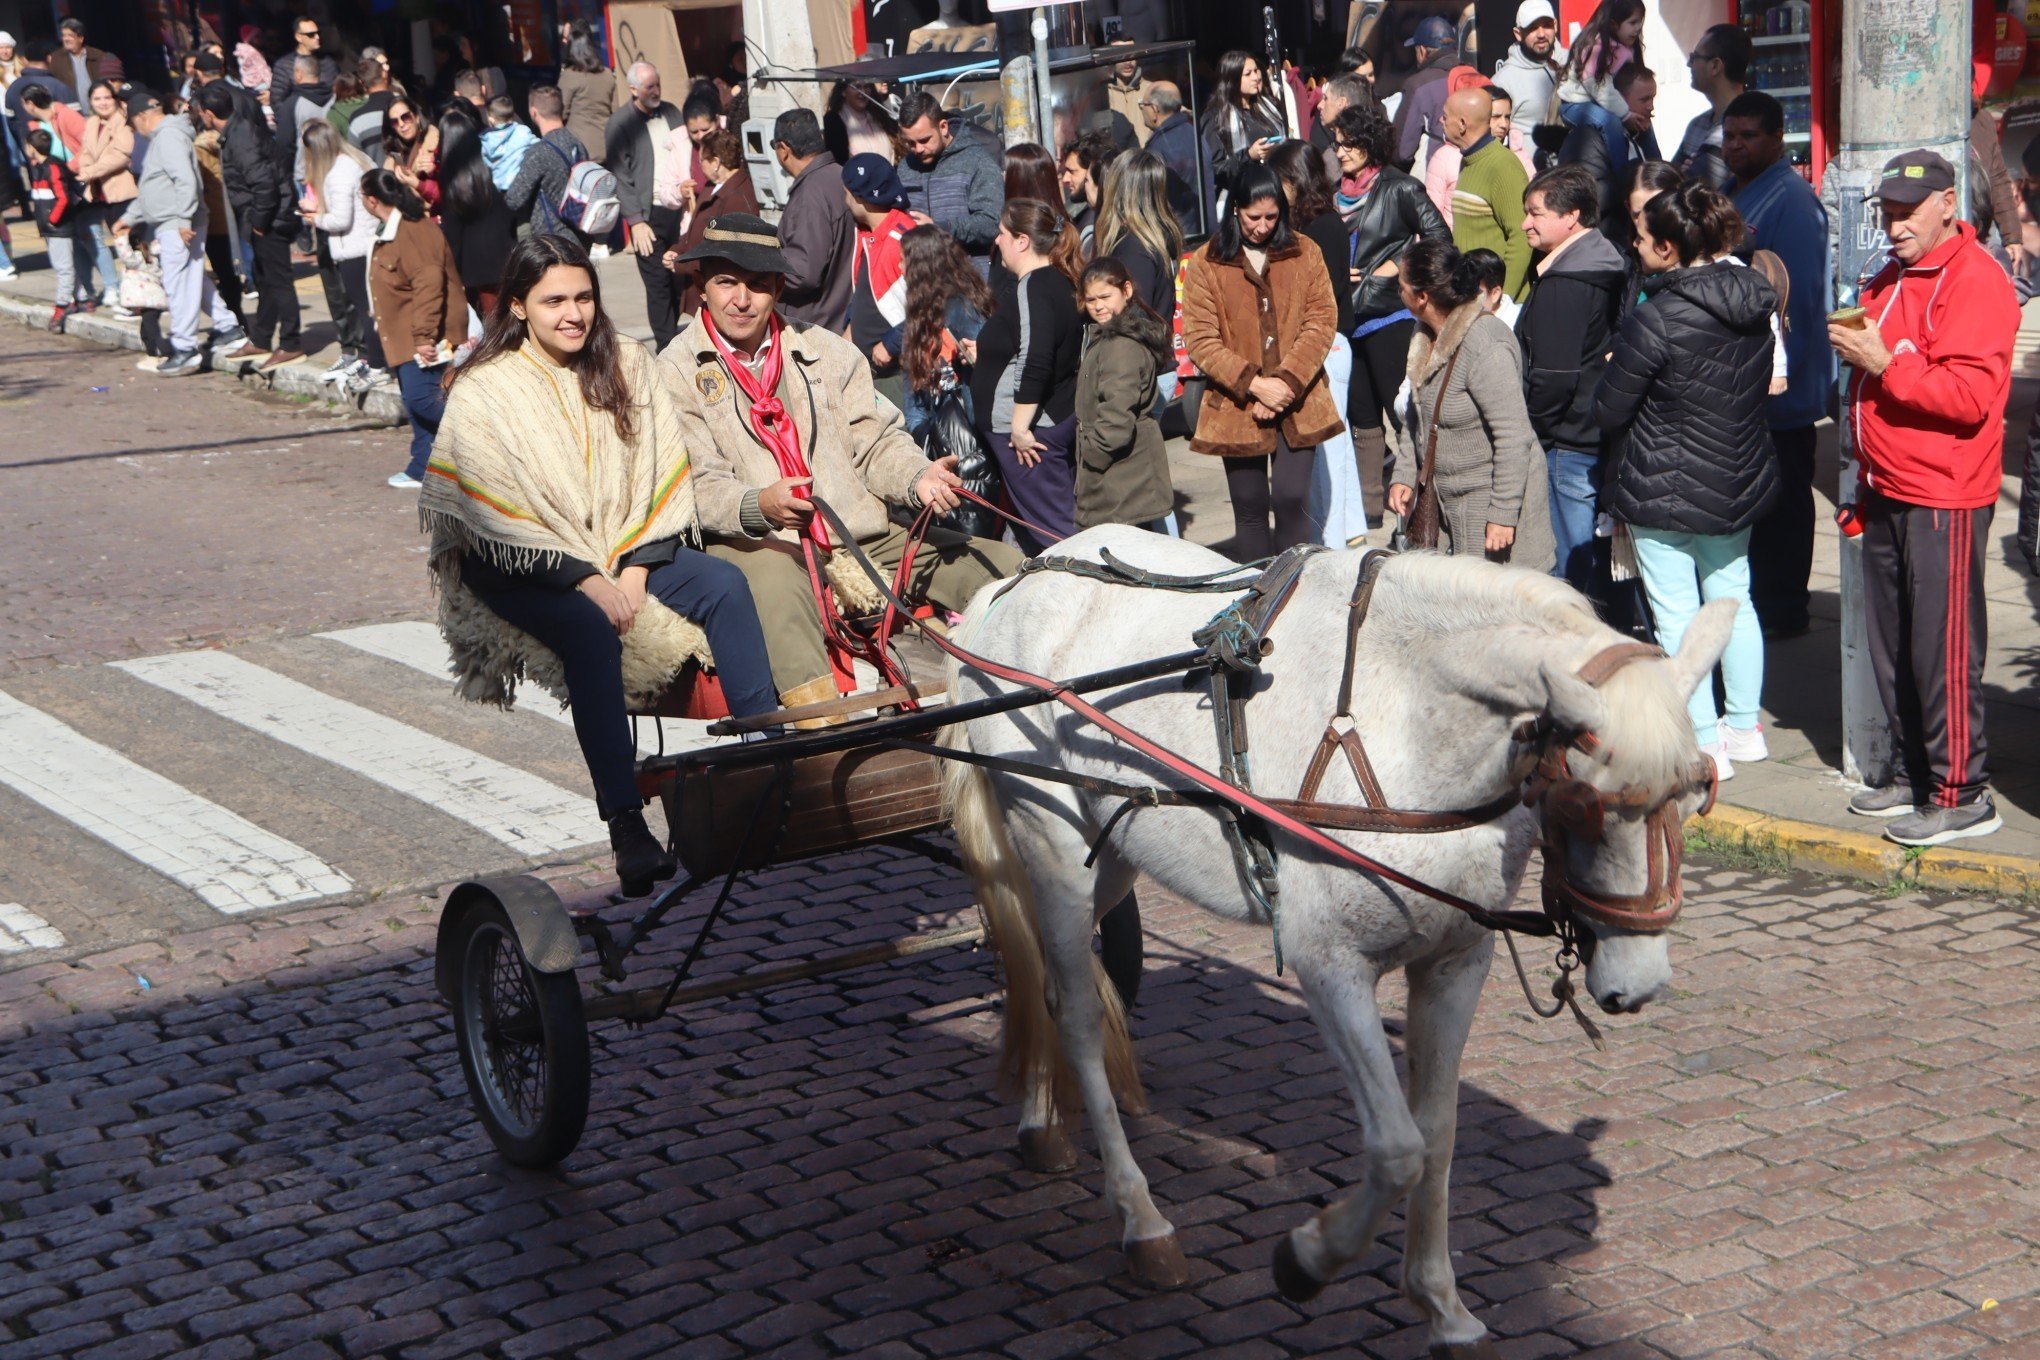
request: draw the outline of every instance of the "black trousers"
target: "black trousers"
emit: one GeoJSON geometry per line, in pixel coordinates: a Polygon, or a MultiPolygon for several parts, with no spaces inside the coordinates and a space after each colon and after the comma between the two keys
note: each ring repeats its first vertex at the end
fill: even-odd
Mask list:
{"type": "Polygon", "coordinates": [[[253,283],[258,299],[253,325],[249,328],[251,340],[261,349],[270,349],[272,337],[276,340],[276,349],[302,350],[300,311],[292,277],[290,237],[281,231],[273,230],[253,237],[254,267],[253,283]]]}
{"type": "MultiPolygon", "coordinates": [[[[492,611],[560,656],[567,678],[573,722],[604,821],[644,805],[634,781],[635,748],[624,703],[620,638],[600,608],[577,588],[555,589],[512,578],[471,556],[462,562],[462,582],[492,611]]],[[[716,661],[717,674],[733,715],[764,713],[779,706],[759,621],[743,574],[734,566],[696,550],[681,548],[674,561],[651,569],[646,591],[703,628],[716,661]]]]}
{"type": "Polygon", "coordinates": [[[354,351],[373,368],[380,369],[387,366],[378,332],[370,316],[367,270],[368,260],[363,258],[335,261],[335,269],[347,299],[357,318],[361,331],[358,349],[354,351]]]}
{"type": "Polygon", "coordinates": [[[206,257],[211,267],[216,290],[222,301],[241,323],[243,330],[247,329],[247,319],[242,308],[243,292],[234,240],[229,234],[207,235],[205,247],[206,257]]]}
{"type": "Polygon", "coordinates": [[[1307,540],[1312,532],[1306,508],[1318,446],[1292,450],[1278,430],[1275,451],[1272,456],[1224,458],[1226,477],[1235,525],[1232,554],[1235,561],[1246,562],[1264,558],[1307,540]]]}
{"type": "Polygon", "coordinates": [[[1936,509],[1895,501],[1871,491],[1862,500],[1865,603],[1870,657],[1898,759],[1898,773],[1921,800],[1949,808],[1971,803],[1986,791],[1985,713],[1980,681],[1987,641],[1983,571],[1985,545],[1994,507],[1959,510],[1936,509]]]}
{"type": "Polygon", "coordinates": [[[637,257],[637,266],[644,284],[649,324],[653,332],[656,349],[662,350],[677,335],[681,286],[679,277],[662,263],[663,253],[677,242],[680,230],[680,213],[675,209],[653,207],[648,218],[655,237],[653,247],[649,254],[637,257]]]}
{"type": "Polygon", "coordinates": [[[1797,429],[1770,431],[1780,470],[1780,494],[1770,510],[1752,528],[1749,550],[1752,603],[1766,632],[1798,632],[1808,626],[1809,580],[1814,548],[1815,519],[1814,476],[1817,439],[1815,428],[1809,426],[1797,429]]]}
{"type": "Polygon", "coordinates": [[[1399,424],[1399,415],[1392,410],[1395,396],[1407,374],[1408,352],[1415,326],[1415,319],[1406,319],[1372,332],[1353,343],[1353,359],[1346,414],[1353,436],[1364,503],[1370,524],[1381,524],[1390,462],[1390,443],[1382,432],[1387,426],[1399,424]]]}
{"type": "Polygon", "coordinates": [[[359,357],[364,349],[362,332],[367,319],[366,308],[357,310],[331,253],[329,235],[323,231],[315,231],[315,252],[317,267],[329,312],[333,320],[343,354],[359,357]]]}

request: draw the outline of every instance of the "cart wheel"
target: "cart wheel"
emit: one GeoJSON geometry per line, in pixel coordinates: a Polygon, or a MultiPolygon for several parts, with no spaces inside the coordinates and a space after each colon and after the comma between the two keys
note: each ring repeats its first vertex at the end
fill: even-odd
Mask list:
{"type": "Polygon", "coordinates": [[[529,963],[503,908],[492,901],[475,905],[458,921],[450,942],[458,974],[453,1003],[458,1049],[475,1108],[497,1149],[514,1165],[544,1168],[575,1149],[586,1123],[591,1081],[590,1053],[580,991],[574,973],[541,973],[529,963]]]}
{"type": "Polygon", "coordinates": [[[1125,898],[1105,914],[1098,927],[1102,965],[1126,1009],[1131,1010],[1137,997],[1144,965],[1144,942],[1137,899],[1130,891],[1125,898]]]}

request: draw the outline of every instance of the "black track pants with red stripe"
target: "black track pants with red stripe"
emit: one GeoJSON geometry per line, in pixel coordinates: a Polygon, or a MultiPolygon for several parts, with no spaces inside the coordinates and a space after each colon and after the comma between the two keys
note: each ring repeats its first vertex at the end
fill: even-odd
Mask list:
{"type": "Polygon", "coordinates": [[[1983,579],[1984,549],[1994,507],[1952,510],[1913,505],[1866,491],[1862,507],[1865,593],[1869,653],[1903,776],[1923,801],[1948,807],[1971,803],[1986,790],[1986,750],[1981,675],[1987,639],[1983,579]]]}

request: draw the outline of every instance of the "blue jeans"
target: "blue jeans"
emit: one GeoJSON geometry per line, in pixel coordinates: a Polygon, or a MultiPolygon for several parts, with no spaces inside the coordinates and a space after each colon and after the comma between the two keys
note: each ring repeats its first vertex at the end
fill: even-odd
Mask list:
{"type": "Polygon", "coordinates": [[[1628,157],[1626,132],[1622,119],[1597,103],[1589,102],[1562,103],[1560,116],[1568,126],[1592,126],[1600,131],[1607,150],[1610,177],[1619,175],[1625,167],[1628,157]]]}
{"type": "MultiPolygon", "coordinates": [[[[573,723],[596,792],[599,811],[605,820],[644,804],[633,777],[635,752],[624,703],[619,635],[598,606],[578,589],[556,590],[511,577],[469,557],[462,563],[462,581],[490,610],[558,655],[566,672],[573,723]]],[[[732,714],[745,717],[778,707],[763,634],[747,581],[739,568],[694,549],[681,547],[673,561],[650,569],[646,592],[704,629],[715,658],[716,671],[732,714]]]]}
{"type": "Polygon", "coordinates": [[[77,279],[81,294],[97,300],[108,290],[117,289],[118,281],[113,254],[108,240],[107,213],[105,205],[90,206],[85,222],[89,229],[89,242],[82,233],[77,244],[77,279]],[[95,282],[92,277],[96,271],[98,276],[95,282]]]}
{"type": "MultiPolygon", "coordinates": [[[[1729,644],[1720,661],[1729,726],[1746,731],[1758,727],[1765,658],[1761,629],[1750,601],[1749,528],[1729,535],[1699,535],[1632,526],[1638,568],[1656,623],[1659,645],[1669,654],[1676,654],[1701,603],[1726,598],[1738,602],[1729,644]]],[[[1697,685],[1688,706],[1696,737],[1703,746],[1720,740],[1711,676],[1697,685]]]]}
{"type": "Polygon", "coordinates": [[[1595,477],[1598,455],[1559,448],[1547,450],[1550,517],[1557,555],[1552,573],[1584,592],[1594,584],[1596,555],[1594,533],[1597,504],[1595,477]]]}
{"type": "MultiPolygon", "coordinates": [[[[1309,513],[1318,542],[1339,550],[1366,536],[1368,527],[1357,456],[1349,429],[1320,444],[1317,464],[1313,471],[1309,513]]],[[[1353,361],[1352,343],[1346,335],[1335,335],[1323,367],[1327,384],[1339,412],[1347,411],[1353,361]]]]}
{"type": "Polygon", "coordinates": [[[405,471],[413,478],[422,478],[445,407],[445,396],[440,386],[442,369],[423,369],[414,358],[399,365],[395,371],[401,398],[412,427],[410,458],[405,471]]]}

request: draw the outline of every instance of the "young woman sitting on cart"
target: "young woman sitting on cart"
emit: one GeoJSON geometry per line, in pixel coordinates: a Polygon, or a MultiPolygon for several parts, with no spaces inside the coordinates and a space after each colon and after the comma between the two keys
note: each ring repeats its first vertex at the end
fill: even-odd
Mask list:
{"type": "Polygon", "coordinates": [[[689,664],[712,664],[733,715],[765,713],[778,706],[760,624],[743,573],[689,545],[699,542],[689,452],[649,352],[619,338],[601,305],[599,285],[582,246],[560,236],[534,235],[514,247],[478,348],[447,380],[448,398],[421,492],[421,518],[432,539],[430,565],[440,593],[440,619],[464,698],[509,705],[520,677],[566,695],[627,895],[642,895],[675,872],[674,861],[647,828],[634,778],[635,751],[625,703],[655,697],[689,664]]]}
{"type": "MultiPolygon", "coordinates": [[[[909,537],[889,519],[889,505],[946,512],[960,505],[954,457],[931,462],[907,433],[901,412],[876,393],[867,357],[847,339],[814,326],[783,322],[775,310],[788,267],[773,226],[754,216],[734,213],[717,219],[682,261],[700,261],[703,309],[663,351],[661,368],[684,434],[696,458],[697,491],[708,552],[742,570],[760,607],[776,687],[788,707],[837,697],[808,550],[837,597],[857,611],[878,608],[880,598],[815,511],[810,492],[829,503],[864,553],[888,574],[897,569],[909,537]]],[[[960,611],[984,584],[1014,572],[1021,556],[1009,546],[938,527],[929,529],[906,586],[909,599],[960,611]]]]}

